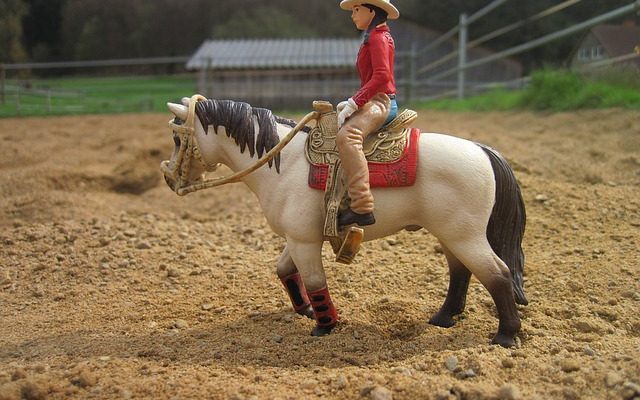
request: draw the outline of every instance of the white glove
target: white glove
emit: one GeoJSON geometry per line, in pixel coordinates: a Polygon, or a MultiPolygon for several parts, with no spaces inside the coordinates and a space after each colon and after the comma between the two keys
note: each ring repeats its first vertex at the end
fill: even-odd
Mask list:
{"type": "Polygon", "coordinates": [[[346,102],[342,102],[337,106],[338,114],[338,126],[341,127],[344,123],[358,108],[357,104],[355,102],[351,97],[346,102]],[[343,103],[347,103],[343,105],[343,103]]]}

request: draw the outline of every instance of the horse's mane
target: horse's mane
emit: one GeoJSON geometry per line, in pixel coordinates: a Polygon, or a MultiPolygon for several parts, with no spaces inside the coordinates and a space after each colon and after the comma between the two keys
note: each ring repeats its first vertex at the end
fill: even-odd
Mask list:
{"type": "MultiPolygon", "coordinates": [[[[259,159],[279,143],[279,137],[277,133],[277,123],[285,124],[292,127],[296,125],[294,121],[274,116],[270,110],[262,108],[253,108],[247,103],[228,100],[219,100],[209,99],[205,101],[201,101],[196,104],[196,115],[207,133],[209,124],[216,130],[223,125],[228,137],[232,137],[240,148],[241,154],[248,148],[251,158],[257,153],[259,159]],[[255,136],[257,126],[257,138],[255,136]]],[[[280,153],[268,162],[270,168],[275,163],[276,170],[279,174],[280,160],[280,153]]]]}

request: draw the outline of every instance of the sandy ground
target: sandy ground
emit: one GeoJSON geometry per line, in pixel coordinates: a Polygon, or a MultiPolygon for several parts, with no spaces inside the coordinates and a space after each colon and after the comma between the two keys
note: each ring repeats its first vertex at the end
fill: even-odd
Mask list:
{"type": "Polygon", "coordinates": [[[173,145],[166,124],[170,114],[0,119],[0,399],[89,398],[348,399],[639,399],[640,391],[640,119],[636,111],[606,110],[544,115],[528,113],[453,114],[423,111],[416,125],[424,130],[454,134],[494,146],[512,163],[522,187],[527,209],[525,288],[531,304],[519,308],[523,323],[517,347],[509,350],[489,344],[497,325],[494,307],[486,290],[474,278],[470,287],[467,309],[454,328],[442,329],[426,323],[443,302],[448,280],[447,266],[434,237],[422,230],[368,243],[353,266],[337,265],[327,244],[324,255],[329,284],[343,321],[331,336],[316,339],[309,335],[313,322],[290,312],[288,300],[275,273],[275,263],[284,242],[270,231],[252,194],[240,183],[179,198],[160,181],[159,161],[168,158],[173,145]]]}

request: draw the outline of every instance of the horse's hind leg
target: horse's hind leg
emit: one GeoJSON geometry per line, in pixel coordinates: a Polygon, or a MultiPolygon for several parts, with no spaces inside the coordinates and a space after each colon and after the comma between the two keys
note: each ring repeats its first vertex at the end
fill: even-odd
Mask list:
{"type": "Polygon", "coordinates": [[[513,281],[512,276],[507,266],[497,255],[493,254],[494,262],[500,266],[500,273],[488,277],[479,278],[491,295],[497,308],[499,320],[499,325],[497,334],[493,338],[492,343],[500,345],[504,347],[511,347],[515,345],[515,337],[520,329],[521,323],[518,314],[514,294],[513,281]]]}
{"type": "Polygon", "coordinates": [[[286,246],[277,263],[277,273],[289,297],[295,312],[313,319],[314,315],[310,300],[309,300],[305,286],[296,266],[291,257],[286,246]]]}
{"type": "Polygon", "coordinates": [[[482,238],[464,243],[459,242],[454,245],[448,244],[449,249],[480,281],[488,290],[496,306],[499,320],[498,331],[491,342],[506,347],[515,346],[515,336],[519,331],[521,323],[518,315],[514,296],[512,278],[509,269],[499,257],[493,252],[488,243],[482,244],[482,238]]]}
{"type": "Polygon", "coordinates": [[[447,295],[445,300],[439,311],[430,319],[429,323],[437,326],[446,327],[454,326],[455,322],[453,317],[463,312],[465,307],[466,299],[471,273],[462,262],[460,262],[441,242],[449,268],[449,285],[447,295]]]}

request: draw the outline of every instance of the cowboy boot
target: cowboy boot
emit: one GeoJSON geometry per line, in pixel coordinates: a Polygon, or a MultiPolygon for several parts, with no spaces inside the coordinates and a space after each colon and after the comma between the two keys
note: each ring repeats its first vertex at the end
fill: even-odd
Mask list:
{"type": "Polygon", "coordinates": [[[355,223],[362,226],[374,224],[375,220],[373,213],[374,207],[373,197],[370,190],[368,164],[363,152],[363,143],[366,136],[380,128],[384,123],[390,111],[390,100],[386,94],[378,94],[353,114],[338,131],[336,142],[344,175],[348,188],[348,193],[351,200],[350,209],[338,216],[338,225],[342,227],[355,223]]]}

